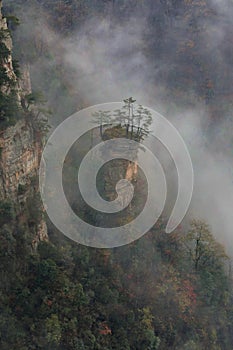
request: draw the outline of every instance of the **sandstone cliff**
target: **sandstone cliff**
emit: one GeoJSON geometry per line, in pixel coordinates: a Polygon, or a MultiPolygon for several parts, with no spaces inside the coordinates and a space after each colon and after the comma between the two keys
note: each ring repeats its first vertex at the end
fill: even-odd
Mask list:
{"type": "MultiPolygon", "coordinates": [[[[38,186],[38,171],[42,148],[42,137],[29,118],[25,116],[20,117],[16,116],[16,123],[8,127],[0,132],[0,203],[4,208],[4,203],[10,203],[12,214],[12,219],[7,221],[3,220],[4,225],[10,226],[14,229],[19,226],[30,233],[32,233],[31,237],[31,241],[34,246],[40,240],[47,239],[47,230],[43,215],[39,197],[38,186]]],[[[7,23],[1,12],[2,4],[0,0],[0,28],[4,33],[4,37],[2,41],[9,51],[8,56],[0,62],[7,75],[16,84],[13,84],[19,106],[23,96],[31,92],[29,71],[23,68],[21,82],[17,77],[13,69],[12,56],[12,42],[11,37],[7,30],[7,23]]],[[[10,88],[1,84],[1,91],[6,94],[10,94],[10,88]]]]}

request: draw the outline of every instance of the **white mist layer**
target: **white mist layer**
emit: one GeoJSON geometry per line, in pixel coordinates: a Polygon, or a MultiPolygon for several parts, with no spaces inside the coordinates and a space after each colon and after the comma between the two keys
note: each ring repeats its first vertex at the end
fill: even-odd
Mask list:
{"type": "MultiPolygon", "coordinates": [[[[210,128],[210,119],[207,107],[198,101],[193,91],[187,91],[187,96],[183,96],[183,102],[188,99],[193,101],[192,107],[185,107],[167,99],[166,85],[158,79],[155,85],[156,76],[166,75],[167,70],[176,69],[155,57],[149,57],[145,54],[145,50],[143,37],[145,33],[147,24],[146,18],[142,19],[139,13],[138,17],[130,18],[126,25],[113,24],[108,20],[91,20],[84,25],[82,29],[68,40],[55,33],[44,23],[39,29],[42,37],[48,49],[65,68],[64,73],[69,81],[73,91],[77,92],[86,101],[85,106],[106,102],[120,101],[132,95],[139,102],[160,112],[171,121],[180,132],[186,142],[193,161],[195,182],[192,202],[185,221],[195,218],[204,219],[211,227],[216,238],[225,245],[229,254],[233,256],[233,245],[232,241],[233,231],[233,196],[232,113],[226,112],[226,115],[219,116],[220,121],[210,128]]],[[[232,74],[232,62],[222,53],[221,48],[226,37],[228,28],[227,24],[233,13],[229,11],[230,6],[228,1],[217,1],[212,1],[219,16],[219,21],[215,24],[206,22],[207,28],[202,38],[203,55],[211,55],[212,49],[219,57],[218,64],[215,71],[232,74]]],[[[35,64],[33,69],[38,71],[43,70],[43,65],[39,59],[35,64]]],[[[186,32],[181,29],[179,35],[186,40],[186,32]]],[[[176,35],[172,31],[167,34],[169,38],[176,35]]],[[[218,91],[222,89],[221,84],[218,91]]]]}

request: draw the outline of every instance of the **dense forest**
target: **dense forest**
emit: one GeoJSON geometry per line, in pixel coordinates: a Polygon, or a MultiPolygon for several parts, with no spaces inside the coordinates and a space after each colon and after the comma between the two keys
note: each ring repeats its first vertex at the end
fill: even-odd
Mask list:
{"type": "MultiPolygon", "coordinates": [[[[32,247],[33,234],[25,230],[22,224],[15,225],[16,219],[10,202],[0,203],[0,350],[31,350],[35,349],[68,350],[206,350],[231,350],[233,343],[233,293],[231,261],[224,248],[215,237],[208,223],[197,218],[179,227],[171,234],[165,234],[166,216],[162,217],[152,229],[140,239],[128,245],[112,249],[98,249],[82,246],[64,237],[46,217],[50,239],[38,243],[36,247],[32,247]]],[[[210,126],[229,115],[232,105],[232,49],[232,29],[231,19],[228,15],[232,9],[227,1],[221,10],[213,1],[177,0],[141,1],[89,0],[9,0],[4,3],[3,11],[13,38],[13,64],[16,75],[11,81],[6,73],[4,66],[0,64],[0,131],[4,130],[23,118],[33,120],[33,126],[44,136],[49,131],[48,117],[52,127],[75,111],[98,101],[91,85],[96,86],[94,80],[105,82],[106,76],[94,75],[91,66],[79,65],[77,71],[72,63],[67,69],[67,61],[79,59],[77,55],[67,57],[67,50],[75,50],[76,40],[88,39],[88,45],[83,44],[78,52],[81,61],[87,57],[80,52],[99,53],[94,44],[101,35],[106,35],[105,29],[95,34],[95,24],[107,21],[108,43],[114,47],[115,32],[119,26],[133,32],[119,56],[106,53],[106,70],[114,68],[113,77],[118,76],[117,84],[122,83],[122,89],[110,89],[116,100],[131,89],[127,81],[131,75],[141,74],[143,60],[149,67],[142,88],[149,94],[149,100],[161,100],[172,108],[186,107],[201,103],[208,112],[210,126]],[[25,65],[30,67],[33,91],[29,94],[22,94],[20,103],[17,94],[17,82],[25,65]],[[215,45],[210,38],[215,35],[214,27],[220,25],[223,37],[220,45],[215,45]],[[117,63],[129,61],[126,77],[117,63]],[[135,30],[143,25],[140,44],[134,36],[135,30]],[[138,46],[144,58],[138,61],[138,46]],[[203,32],[209,37],[208,46],[204,39],[203,32]],[[90,72],[91,78],[84,79],[90,72]],[[156,90],[159,84],[163,89],[156,90]],[[131,58],[136,55],[136,62],[131,58]],[[130,42],[135,38],[136,44],[130,42]]],[[[35,197],[31,199],[26,215],[30,225],[43,215],[35,197]]],[[[10,54],[4,42],[4,36],[9,34],[0,31],[0,63],[10,54]]],[[[106,86],[99,88],[102,94],[111,86],[106,79],[106,86]]],[[[108,132],[103,133],[97,137],[109,137],[108,132]]],[[[25,188],[21,186],[18,191],[24,193],[25,188]]],[[[110,96],[104,95],[102,102],[110,96]]]]}

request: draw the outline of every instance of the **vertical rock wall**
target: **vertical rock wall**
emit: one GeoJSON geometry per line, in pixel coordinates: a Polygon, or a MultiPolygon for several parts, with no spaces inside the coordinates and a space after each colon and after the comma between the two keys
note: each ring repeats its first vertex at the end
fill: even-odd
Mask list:
{"type": "MultiPolygon", "coordinates": [[[[38,172],[40,159],[42,151],[42,142],[40,134],[33,126],[32,122],[26,118],[22,118],[13,126],[11,126],[0,132],[0,203],[6,202],[11,203],[14,214],[14,218],[10,224],[13,230],[18,225],[23,225],[24,228],[32,233],[32,242],[34,245],[40,240],[47,239],[47,230],[43,215],[41,215],[42,207],[39,200],[38,184],[38,172]],[[30,214],[34,209],[34,215],[30,214]]],[[[10,51],[10,55],[1,63],[5,69],[8,76],[16,82],[15,87],[20,105],[21,97],[31,92],[29,69],[28,67],[23,67],[22,74],[22,82],[18,81],[13,69],[12,58],[12,41],[9,32],[2,41],[10,51]]],[[[6,20],[2,15],[1,11],[2,5],[2,1],[0,0],[0,30],[6,31],[8,29],[6,20]]],[[[1,92],[8,93],[7,88],[1,85],[1,92]]]]}

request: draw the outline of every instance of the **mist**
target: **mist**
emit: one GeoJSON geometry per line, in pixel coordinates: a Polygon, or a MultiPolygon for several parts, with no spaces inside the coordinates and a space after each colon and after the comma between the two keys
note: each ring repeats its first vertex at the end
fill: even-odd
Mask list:
{"type": "Polygon", "coordinates": [[[55,126],[76,110],[99,103],[121,101],[131,95],[141,104],[154,109],[162,114],[172,122],[185,140],[193,162],[195,183],[192,201],[184,222],[188,222],[192,218],[204,219],[210,226],[216,238],[225,245],[228,254],[233,255],[232,231],[233,221],[232,209],[233,201],[232,111],[232,64],[233,52],[230,40],[233,29],[232,21],[233,7],[229,1],[208,1],[208,6],[195,8],[190,14],[187,6],[187,19],[179,15],[167,17],[161,4],[157,7],[150,2],[141,9],[136,7],[127,19],[118,17],[116,9],[105,18],[99,17],[87,18],[78,30],[63,36],[56,31],[46,19],[46,14],[35,24],[28,15],[35,12],[34,7],[22,9],[24,21],[24,31],[15,33],[20,41],[28,40],[39,33],[40,43],[48,54],[47,57],[42,56],[30,63],[33,88],[45,89],[49,104],[56,111],[51,123],[55,126]],[[62,69],[63,78],[68,86],[68,99],[61,94],[60,87],[50,86],[45,82],[47,72],[58,66],[62,69]],[[205,96],[206,91],[205,84],[212,84],[211,97],[205,96]],[[192,62],[193,49],[195,49],[200,63],[192,62]],[[190,21],[195,21],[196,33],[190,31],[190,21]],[[164,19],[163,28],[155,23],[157,18],[164,19]],[[48,56],[53,56],[52,61],[48,56]],[[59,104],[59,100],[65,102],[59,104]]]}

